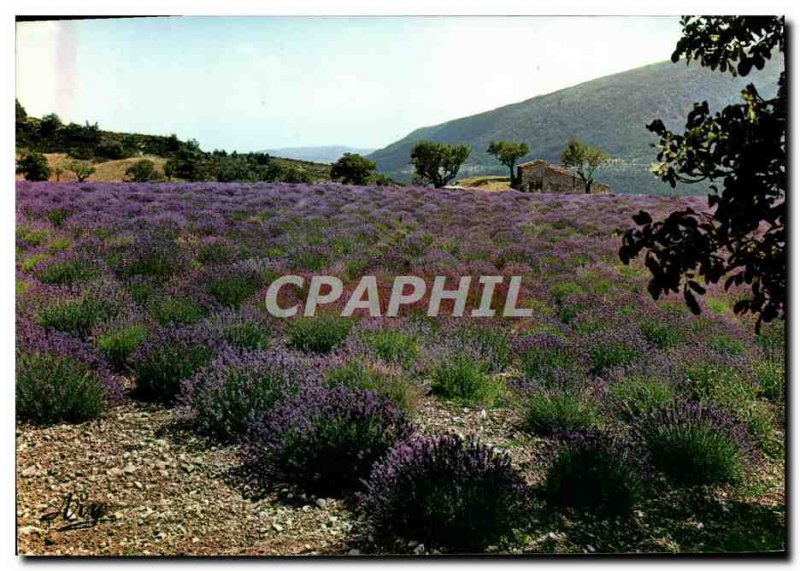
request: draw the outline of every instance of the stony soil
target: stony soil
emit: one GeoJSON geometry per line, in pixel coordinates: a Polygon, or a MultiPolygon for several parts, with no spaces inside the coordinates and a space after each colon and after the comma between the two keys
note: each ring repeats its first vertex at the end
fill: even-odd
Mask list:
{"type": "MultiPolygon", "coordinates": [[[[248,488],[247,479],[237,475],[237,448],[212,446],[183,429],[172,412],[154,404],[130,403],[110,411],[103,419],[78,425],[64,424],[45,428],[22,426],[17,429],[17,512],[19,553],[30,555],[277,555],[306,554],[333,555],[356,554],[366,539],[354,533],[354,517],[340,500],[297,495],[281,487],[260,495],[248,488]],[[102,515],[92,526],[91,508],[100,504],[102,515]],[[71,508],[64,518],[64,498],[72,493],[71,508]]],[[[530,466],[531,447],[509,446],[529,439],[517,430],[518,419],[512,411],[460,408],[439,403],[427,396],[419,404],[418,418],[425,432],[452,431],[477,437],[512,454],[520,466],[530,466]]]]}
{"type": "MultiPolygon", "coordinates": [[[[351,511],[339,500],[306,496],[281,487],[265,491],[252,490],[247,477],[239,473],[237,448],[211,446],[182,427],[174,412],[155,405],[132,402],[110,411],[102,419],[78,425],[60,425],[44,428],[19,425],[17,432],[17,504],[18,552],[23,555],[199,555],[253,556],[270,555],[357,555],[375,552],[351,511]],[[69,510],[63,505],[70,496],[69,510]]],[[[524,540],[517,552],[580,553],[635,551],[658,552],[747,549],[773,549],[785,526],[782,464],[770,464],[758,474],[748,491],[695,500],[668,496],[646,503],[627,523],[571,519],[562,515],[536,523],[537,532],[524,540]],[[763,541],[753,537],[752,526],[763,528],[763,541]]],[[[425,396],[420,399],[415,419],[423,432],[470,434],[509,454],[531,484],[541,480],[543,461],[551,451],[547,443],[519,431],[520,414],[512,409],[463,408],[425,396]]],[[[397,546],[397,552],[413,554],[437,553],[413,541],[397,546]]]]}

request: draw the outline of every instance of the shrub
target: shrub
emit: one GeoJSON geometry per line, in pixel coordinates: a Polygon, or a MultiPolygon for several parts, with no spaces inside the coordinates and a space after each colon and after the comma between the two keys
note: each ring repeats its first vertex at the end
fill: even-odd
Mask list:
{"type": "Polygon", "coordinates": [[[345,341],[352,326],[352,320],[332,314],[324,314],[313,317],[306,317],[300,318],[291,323],[289,327],[289,346],[306,352],[321,353],[327,353],[345,341]]]}
{"type": "Polygon", "coordinates": [[[98,335],[97,340],[97,345],[100,351],[114,368],[118,370],[124,370],[127,366],[127,362],[130,355],[146,338],[148,331],[145,326],[137,325],[131,325],[111,330],[98,335]]]}
{"type": "Polygon", "coordinates": [[[508,337],[505,332],[497,328],[487,327],[473,326],[458,329],[460,341],[462,342],[482,356],[485,363],[489,366],[492,371],[501,371],[508,363],[510,359],[511,349],[508,337]]]}
{"type": "Polygon", "coordinates": [[[720,333],[719,334],[713,335],[708,339],[708,343],[713,350],[725,355],[743,355],[746,351],[746,346],[744,342],[731,335],[720,333]]]}
{"type": "Polygon", "coordinates": [[[392,328],[386,328],[376,331],[372,331],[368,332],[367,342],[373,349],[378,357],[390,363],[396,363],[407,365],[411,363],[418,357],[419,351],[419,344],[417,339],[401,330],[392,328]]]}
{"type": "Polygon", "coordinates": [[[277,405],[258,422],[254,423],[247,437],[245,463],[259,470],[267,479],[294,483],[305,489],[325,494],[338,495],[355,490],[368,475],[374,462],[384,456],[397,442],[410,436],[412,428],[405,415],[389,401],[372,392],[352,391],[343,388],[309,387],[277,405]]]}
{"type": "Polygon", "coordinates": [[[563,433],[576,432],[592,427],[596,422],[596,412],[593,406],[579,396],[562,392],[537,392],[532,394],[527,405],[527,410],[524,423],[526,430],[534,434],[545,436],[563,433]]]}
{"type": "Polygon", "coordinates": [[[398,444],[372,472],[364,493],[359,496],[359,503],[373,534],[381,541],[406,540],[413,539],[431,547],[443,548],[453,552],[477,552],[510,537],[523,523],[527,504],[525,482],[512,466],[508,457],[494,453],[490,448],[472,440],[464,440],[452,435],[438,437],[420,437],[398,444]]]}
{"type": "Polygon", "coordinates": [[[713,403],[719,406],[736,409],[745,405],[754,399],[758,389],[754,383],[744,375],[742,371],[733,363],[709,361],[698,361],[687,364],[682,371],[688,382],[688,389],[691,397],[702,403],[713,403]]]}
{"type": "Polygon", "coordinates": [[[776,433],[776,416],[769,404],[763,401],[755,401],[743,410],[739,412],[738,417],[744,424],[755,443],[756,447],[764,454],[770,457],[776,458],[782,456],[784,445],[783,439],[776,433]]]}
{"type": "Polygon", "coordinates": [[[640,376],[631,376],[611,385],[608,390],[608,396],[613,410],[617,416],[626,421],[634,420],[655,410],[669,405],[675,397],[674,390],[669,382],[655,378],[640,376]]]}
{"type": "Polygon", "coordinates": [[[745,427],[732,416],[720,410],[691,403],[680,406],[660,409],[641,419],[637,430],[642,439],[652,465],[676,483],[688,485],[712,485],[738,482],[742,476],[746,460],[754,455],[752,443],[745,427]]]}
{"type": "Polygon", "coordinates": [[[212,280],[206,284],[207,291],[223,306],[237,308],[255,293],[259,286],[259,281],[252,276],[238,275],[231,275],[212,280]]]}
{"type": "Polygon", "coordinates": [[[387,399],[404,411],[409,412],[413,407],[415,393],[411,385],[404,379],[389,369],[384,369],[352,359],[340,366],[330,370],[326,374],[326,380],[331,387],[342,387],[352,390],[371,391],[387,399]]]}
{"type": "Polygon", "coordinates": [[[179,272],[186,266],[186,256],[174,239],[168,236],[159,234],[138,236],[136,242],[124,251],[117,265],[117,271],[122,277],[147,276],[163,279],[179,272]]]}
{"type": "Polygon", "coordinates": [[[202,320],[206,314],[206,310],[193,299],[188,297],[159,297],[149,301],[148,306],[149,313],[155,321],[162,325],[167,325],[182,326],[194,324],[202,320]]]}
{"type": "Polygon", "coordinates": [[[622,331],[613,330],[607,335],[598,335],[589,340],[588,354],[592,372],[598,374],[609,368],[629,365],[644,357],[647,351],[634,339],[627,339],[622,331]]]}
{"type": "Polygon", "coordinates": [[[17,359],[16,400],[17,415],[19,419],[41,424],[50,424],[58,422],[80,422],[98,417],[105,409],[105,396],[102,386],[89,366],[73,358],[49,353],[41,354],[18,354],[17,359]]]}
{"type": "Polygon", "coordinates": [[[556,380],[581,376],[583,367],[581,359],[567,342],[558,336],[543,333],[529,336],[519,340],[515,345],[515,352],[518,356],[519,366],[526,378],[545,384],[551,384],[556,380]]]}
{"type": "Polygon", "coordinates": [[[27,321],[17,321],[16,342],[16,413],[19,420],[40,424],[50,424],[60,422],[80,422],[98,417],[109,406],[119,404],[122,399],[122,390],[117,378],[110,375],[105,365],[85,343],[71,336],[45,330],[27,321]]]}
{"type": "Polygon", "coordinates": [[[783,363],[771,360],[763,360],[756,363],[753,370],[754,375],[757,382],[760,395],[770,400],[777,401],[782,400],[784,396],[784,389],[785,377],[783,363]]]}
{"type": "Polygon", "coordinates": [[[72,284],[77,282],[86,281],[93,279],[99,275],[99,269],[88,260],[78,259],[68,259],[70,260],[56,261],[49,263],[37,271],[37,277],[41,282],[49,284],[72,284]]]}
{"type": "Polygon", "coordinates": [[[17,159],[16,166],[16,172],[23,175],[26,181],[47,181],[51,174],[51,170],[43,154],[36,152],[25,152],[17,159]]]}
{"type": "Polygon", "coordinates": [[[241,313],[227,310],[217,314],[212,321],[212,327],[221,334],[225,341],[235,347],[249,351],[265,350],[272,336],[272,328],[267,320],[254,311],[245,311],[241,313]]]}
{"type": "Polygon", "coordinates": [[[160,330],[137,347],[130,356],[131,368],[136,379],[138,396],[146,400],[152,400],[173,404],[180,390],[181,382],[190,377],[210,363],[218,350],[219,340],[206,327],[197,326],[180,329],[166,328],[160,330]]]}
{"type": "Polygon", "coordinates": [[[434,393],[447,399],[466,404],[490,404],[502,393],[501,386],[488,374],[486,364],[474,356],[467,354],[455,354],[440,360],[434,367],[432,371],[432,388],[434,393]]]}
{"type": "Polygon", "coordinates": [[[296,391],[301,384],[310,382],[316,378],[310,368],[297,360],[282,354],[226,352],[217,358],[211,367],[202,370],[191,379],[183,383],[181,401],[188,406],[195,429],[202,434],[224,441],[239,440],[245,433],[248,426],[267,412],[278,402],[296,391]]]}
{"type": "Polygon", "coordinates": [[[235,254],[235,245],[227,240],[213,237],[205,238],[201,241],[198,249],[197,260],[203,264],[222,264],[231,262],[235,254]]]}
{"type": "Polygon", "coordinates": [[[125,171],[125,180],[129,182],[146,182],[163,179],[163,174],[157,170],[154,161],[147,159],[141,159],[136,162],[125,171]]]}
{"type": "Polygon", "coordinates": [[[551,506],[568,507],[594,512],[603,515],[619,515],[629,513],[641,498],[642,484],[639,475],[639,468],[632,459],[630,448],[625,442],[606,434],[591,430],[570,435],[562,445],[548,469],[543,488],[544,497],[551,506]]]}
{"type": "Polygon", "coordinates": [[[642,333],[645,339],[660,349],[664,349],[678,345],[684,341],[684,335],[678,328],[667,320],[656,319],[642,321],[639,325],[642,333]]]}
{"type": "Polygon", "coordinates": [[[38,324],[45,327],[50,327],[59,331],[73,334],[79,337],[87,337],[94,325],[100,321],[114,316],[119,310],[119,304],[114,300],[87,293],[81,297],[58,300],[52,302],[38,312],[37,318],[38,324]]]}

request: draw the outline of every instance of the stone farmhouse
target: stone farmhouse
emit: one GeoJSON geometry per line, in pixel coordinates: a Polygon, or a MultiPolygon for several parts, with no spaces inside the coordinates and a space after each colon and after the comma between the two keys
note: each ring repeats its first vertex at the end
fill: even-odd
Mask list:
{"type": "MultiPolygon", "coordinates": [[[[581,178],[562,166],[551,164],[544,160],[536,159],[517,165],[516,188],[524,192],[547,193],[569,193],[576,194],[585,192],[585,184],[581,178]]],[[[609,193],[609,187],[594,181],[591,190],[592,194],[609,193]]]]}

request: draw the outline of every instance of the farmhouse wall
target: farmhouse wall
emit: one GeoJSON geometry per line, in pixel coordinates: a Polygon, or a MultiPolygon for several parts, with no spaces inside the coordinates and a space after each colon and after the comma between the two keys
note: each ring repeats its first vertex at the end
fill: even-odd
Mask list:
{"type": "MultiPolygon", "coordinates": [[[[543,160],[534,160],[522,164],[517,167],[517,188],[524,192],[580,194],[585,192],[585,184],[579,177],[563,167],[551,164],[543,160]]],[[[592,188],[593,194],[610,192],[608,186],[594,181],[592,188]]]]}

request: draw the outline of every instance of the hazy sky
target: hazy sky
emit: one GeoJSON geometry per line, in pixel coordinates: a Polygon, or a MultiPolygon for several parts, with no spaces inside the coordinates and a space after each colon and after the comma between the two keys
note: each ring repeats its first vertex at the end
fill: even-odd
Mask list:
{"type": "Polygon", "coordinates": [[[181,138],[196,138],[204,149],[253,150],[291,146],[343,144],[358,147],[381,147],[420,127],[496,108],[601,76],[668,59],[681,31],[676,17],[513,17],[279,18],[186,17],[88,21],[17,23],[17,97],[32,116],[56,111],[65,121],[98,122],[102,129],[167,134],[175,132],[181,138]]]}

